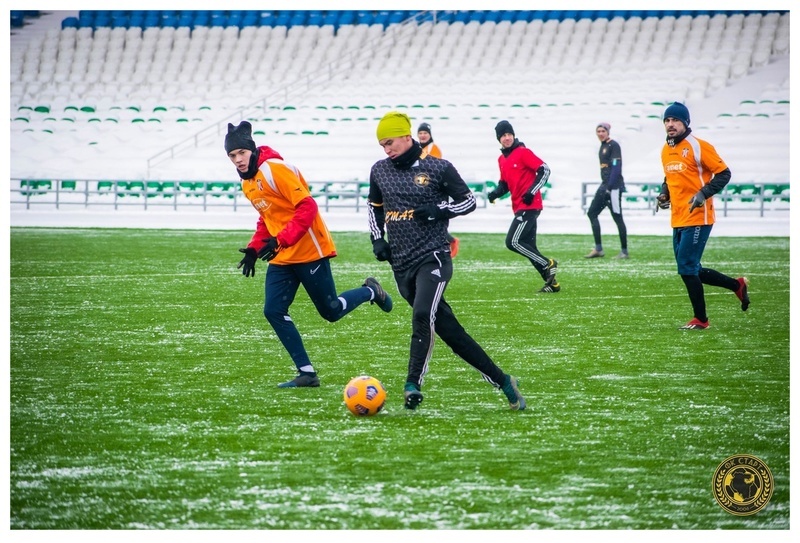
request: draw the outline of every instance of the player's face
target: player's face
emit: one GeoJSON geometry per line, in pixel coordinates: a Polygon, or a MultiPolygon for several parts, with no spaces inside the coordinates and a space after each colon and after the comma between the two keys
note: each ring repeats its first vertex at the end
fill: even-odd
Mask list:
{"type": "Polygon", "coordinates": [[[512,146],[516,137],[514,135],[510,133],[507,133],[502,135],[500,139],[500,143],[503,148],[508,148],[512,146]]]}
{"type": "Polygon", "coordinates": [[[247,171],[252,153],[249,149],[236,149],[227,154],[231,161],[236,167],[239,171],[243,172],[247,171]]]}
{"type": "Polygon", "coordinates": [[[678,137],[682,135],[686,130],[686,128],[682,121],[671,117],[667,117],[664,121],[665,130],[667,134],[670,138],[678,137]]]}
{"type": "Polygon", "coordinates": [[[596,130],[596,134],[599,140],[599,141],[603,142],[607,140],[609,135],[607,130],[603,127],[598,127],[596,130]]]}
{"type": "Polygon", "coordinates": [[[390,159],[396,158],[410,149],[412,145],[412,139],[410,135],[406,136],[403,136],[391,138],[386,138],[379,140],[379,144],[390,159]]]}
{"type": "Polygon", "coordinates": [[[419,131],[417,135],[418,135],[418,140],[422,146],[424,146],[429,142],[431,138],[430,134],[426,131],[419,131]]]}

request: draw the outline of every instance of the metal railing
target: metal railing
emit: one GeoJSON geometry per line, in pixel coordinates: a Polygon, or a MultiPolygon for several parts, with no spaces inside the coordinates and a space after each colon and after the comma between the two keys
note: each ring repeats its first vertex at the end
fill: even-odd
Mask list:
{"type": "MultiPolygon", "coordinates": [[[[757,211],[762,218],[767,211],[789,211],[790,195],[789,183],[729,183],[721,192],[714,196],[716,209],[722,211],[723,216],[727,216],[729,212],[740,211],[757,211]]],[[[656,213],[656,199],[660,192],[661,183],[635,183],[625,182],[627,191],[623,193],[623,209],[646,209],[656,213]]],[[[586,214],[600,182],[583,182],[581,192],[581,205],[582,209],[586,214]]]]}

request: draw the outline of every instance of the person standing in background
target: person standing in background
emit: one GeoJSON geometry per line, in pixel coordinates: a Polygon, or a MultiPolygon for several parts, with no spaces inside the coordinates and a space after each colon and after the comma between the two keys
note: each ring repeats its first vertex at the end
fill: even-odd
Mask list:
{"type": "Polygon", "coordinates": [[[621,252],[614,258],[623,259],[629,258],[627,243],[627,232],[622,213],[622,194],[625,190],[624,180],[622,174],[622,161],[620,144],[610,137],[610,123],[602,122],[596,126],[596,134],[600,142],[599,159],[600,163],[601,183],[597,190],[587,213],[591,225],[595,246],[585,257],[592,258],[605,257],[601,237],[601,227],[598,217],[603,210],[608,207],[618,230],[620,240],[621,252]]]}
{"type": "Polygon", "coordinates": [[[701,265],[701,259],[715,220],[715,214],[713,197],[725,187],[731,178],[730,170],[711,144],[694,136],[691,132],[689,110],[683,103],[675,102],[666,108],[663,117],[667,138],[662,150],[661,157],[665,178],[657,203],[660,209],[671,208],[671,225],[673,229],[673,249],[679,274],[686,287],[695,317],[679,329],[686,330],[700,330],[709,328],[703,285],[722,287],[734,292],[741,303],[742,310],[746,311],[750,304],[748,290],[749,280],[745,277],[733,278],[701,265]]]}

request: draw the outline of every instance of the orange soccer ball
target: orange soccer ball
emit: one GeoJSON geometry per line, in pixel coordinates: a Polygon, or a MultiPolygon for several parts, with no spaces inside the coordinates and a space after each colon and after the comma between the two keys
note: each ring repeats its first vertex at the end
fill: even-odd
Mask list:
{"type": "Polygon", "coordinates": [[[349,411],[357,416],[372,416],[380,412],[385,403],[387,394],[384,385],[377,379],[370,376],[360,376],[352,379],[344,388],[344,402],[349,411]]]}

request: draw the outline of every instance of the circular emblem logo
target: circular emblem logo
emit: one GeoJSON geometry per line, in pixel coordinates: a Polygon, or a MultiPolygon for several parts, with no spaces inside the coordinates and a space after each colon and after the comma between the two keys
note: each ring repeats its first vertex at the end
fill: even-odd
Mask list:
{"type": "Polygon", "coordinates": [[[416,185],[424,187],[425,186],[429,184],[430,180],[430,178],[427,173],[420,173],[415,176],[413,180],[416,185]]]}
{"type": "Polygon", "coordinates": [[[767,465],[757,457],[750,455],[734,455],[724,460],[715,471],[712,482],[712,487],[716,501],[723,509],[732,514],[740,516],[747,516],[757,513],[765,507],[772,496],[774,488],[772,473],[767,465]]]}

